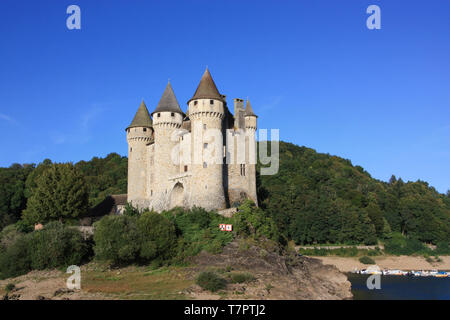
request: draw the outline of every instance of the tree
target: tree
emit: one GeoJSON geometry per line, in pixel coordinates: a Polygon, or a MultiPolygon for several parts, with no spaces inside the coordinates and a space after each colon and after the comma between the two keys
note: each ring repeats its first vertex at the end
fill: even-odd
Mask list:
{"type": "Polygon", "coordinates": [[[71,163],[65,164],[54,164],[44,172],[37,180],[36,187],[33,192],[27,203],[27,207],[23,214],[23,218],[30,223],[44,223],[53,220],[64,220],[77,218],[88,212],[88,190],[83,176],[71,163]]]}

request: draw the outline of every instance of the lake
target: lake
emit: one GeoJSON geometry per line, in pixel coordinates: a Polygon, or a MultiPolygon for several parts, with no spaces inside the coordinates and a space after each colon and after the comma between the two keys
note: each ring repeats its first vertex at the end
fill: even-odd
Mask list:
{"type": "Polygon", "coordinates": [[[429,299],[436,300],[450,300],[450,278],[420,277],[398,276],[381,276],[381,289],[369,290],[366,285],[366,281],[369,275],[351,274],[347,274],[348,278],[352,285],[352,291],[355,300],[396,300],[400,299],[405,300],[425,300],[429,299]]]}

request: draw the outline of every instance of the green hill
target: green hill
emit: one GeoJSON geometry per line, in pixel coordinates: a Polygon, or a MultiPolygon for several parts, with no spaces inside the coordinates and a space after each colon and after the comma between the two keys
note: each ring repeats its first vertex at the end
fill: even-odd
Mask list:
{"type": "Polygon", "coordinates": [[[436,243],[450,240],[450,192],[445,195],[439,193],[425,182],[421,181],[406,183],[392,176],[389,182],[384,182],[374,179],[361,166],[353,166],[351,161],[331,155],[319,153],[312,149],[298,146],[290,143],[280,142],[280,169],[278,175],[258,177],[259,198],[262,207],[272,215],[284,235],[298,243],[306,244],[313,243],[374,243],[376,238],[388,237],[391,232],[399,232],[409,237],[418,239],[424,242],[436,243]]]}

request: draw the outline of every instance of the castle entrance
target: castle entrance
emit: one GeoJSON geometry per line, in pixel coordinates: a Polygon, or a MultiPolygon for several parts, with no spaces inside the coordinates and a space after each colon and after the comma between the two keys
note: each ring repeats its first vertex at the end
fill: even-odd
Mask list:
{"type": "Polygon", "coordinates": [[[178,184],[177,182],[172,190],[170,197],[170,208],[177,207],[184,207],[184,188],[182,184],[178,182],[178,184]]]}

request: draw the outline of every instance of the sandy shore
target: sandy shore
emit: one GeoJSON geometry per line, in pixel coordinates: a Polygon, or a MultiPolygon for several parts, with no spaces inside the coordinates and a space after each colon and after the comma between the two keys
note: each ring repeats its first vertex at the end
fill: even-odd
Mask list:
{"type": "MultiPolygon", "coordinates": [[[[419,270],[430,270],[434,269],[441,270],[450,270],[450,256],[440,256],[441,262],[428,263],[424,257],[416,256],[380,256],[378,257],[371,257],[381,269],[419,270]]],[[[341,272],[350,272],[355,269],[362,269],[367,268],[368,265],[361,264],[356,257],[347,257],[328,256],[324,257],[313,257],[320,260],[325,264],[335,265],[341,272]]]]}

